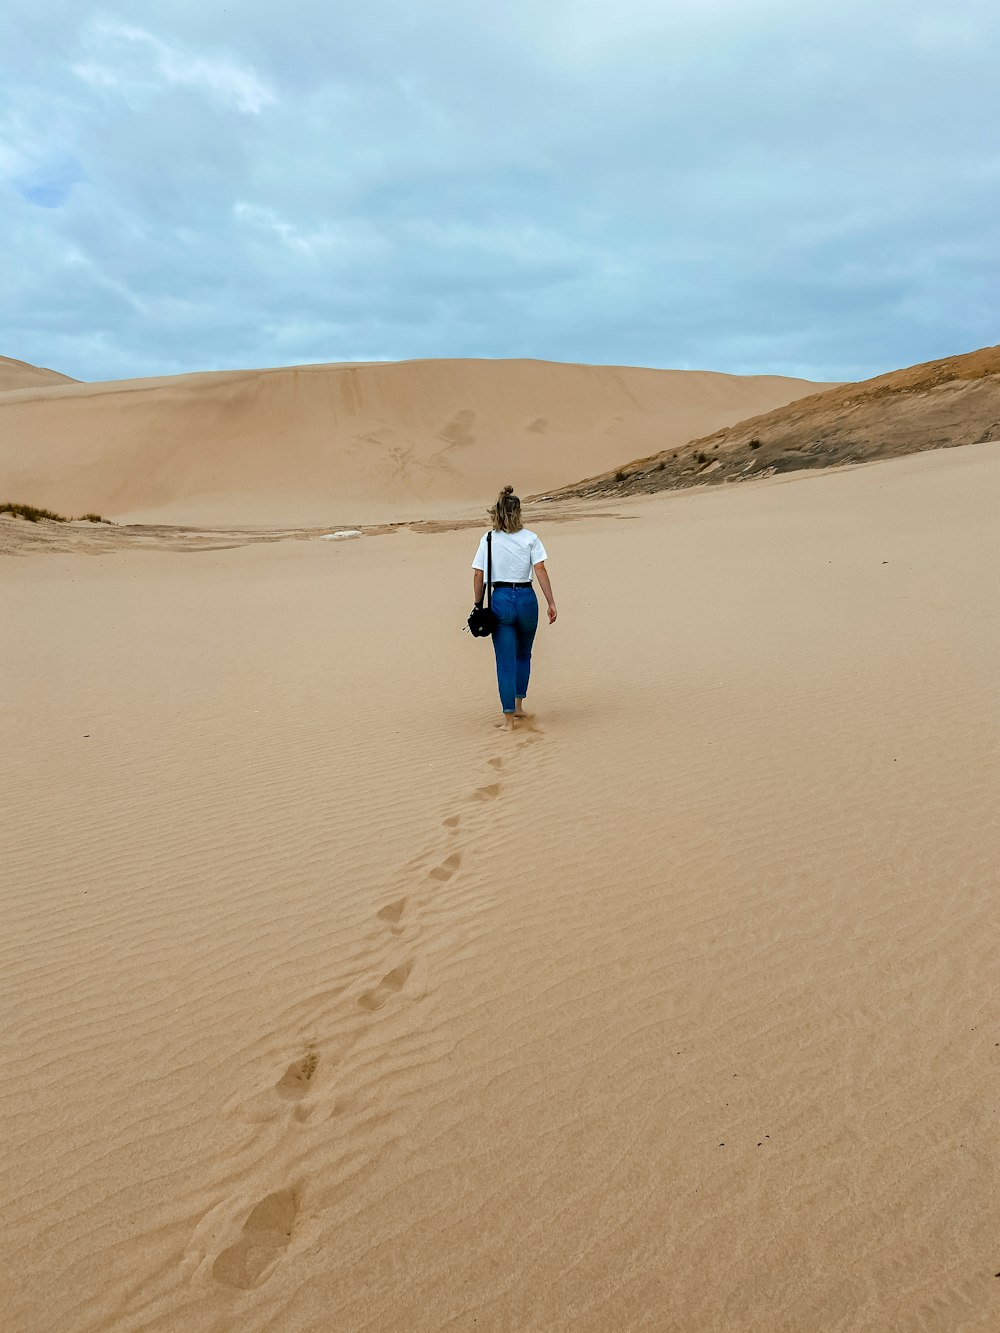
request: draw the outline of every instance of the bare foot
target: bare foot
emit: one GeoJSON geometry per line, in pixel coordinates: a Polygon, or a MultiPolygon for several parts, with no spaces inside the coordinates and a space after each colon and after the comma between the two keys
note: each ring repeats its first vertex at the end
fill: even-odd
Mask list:
{"type": "Polygon", "coordinates": [[[497,728],[506,731],[510,731],[514,730],[514,724],[515,714],[504,714],[502,721],[496,724],[497,728]]]}
{"type": "Polygon", "coordinates": [[[515,716],[519,718],[529,718],[533,715],[527,712],[526,712],[520,704],[516,704],[515,716]]]}

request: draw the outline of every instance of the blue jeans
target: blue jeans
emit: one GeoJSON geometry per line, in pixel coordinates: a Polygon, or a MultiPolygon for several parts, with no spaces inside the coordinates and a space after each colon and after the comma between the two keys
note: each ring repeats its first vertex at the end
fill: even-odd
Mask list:
{"type": "Polygon", "coordinates": [[[532,585],[493,589],[491,604],[497,621],[492,637],[496,663],[499,692],[504,713],[513,713],[515,709],[515,698],[524,698],[527,693],[530,671],[532,646],[538,622],[538,601],[532,585]]]}

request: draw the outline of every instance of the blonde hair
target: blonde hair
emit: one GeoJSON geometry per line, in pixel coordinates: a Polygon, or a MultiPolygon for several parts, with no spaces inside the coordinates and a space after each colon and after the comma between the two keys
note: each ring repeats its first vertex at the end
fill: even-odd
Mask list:
{"type": "Polygon", "coordinates": [[[512,533],[522,530],[523,526],[521,515],[521,503],[519,497],[513,494],[513,486],[507,485],[500,492],[496,502],[488,511],[491,519],[494,531],[512,533]]]}

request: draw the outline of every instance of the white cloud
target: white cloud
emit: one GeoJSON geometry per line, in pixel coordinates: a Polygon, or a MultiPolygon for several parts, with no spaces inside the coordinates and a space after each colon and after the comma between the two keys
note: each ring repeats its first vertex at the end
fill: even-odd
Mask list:
{"type": "Polygon", "coordinates": [[[338,224],[326,224],[305,228],[295,225],[273,208],[238,200],[233,208],[233,215],[245,228],[264,238],[276,237],[282,246],[304,259],[334,265],[373,261],[388,254],[387,242],[370,226],[362,222],[348,221],[338,224]]]}
{"type": "Polygon", "coordinates": [[[97,58],[75,63],[71,70],[83,81],[99,88],[154,90],[158,87],[174,85],[201,89],[223,104],[254,116],[276,101],[275,94],[250,66],[241,64],[227,57],[193,54],[160,38],[146,30],[126,23],[100,20],[91,24],[84,43],[96,52],[97,58]]]}
{"type": "Polygon", "coordinates": [[[92,62],[83,62],[71,65],[71,72],[85,82],[96,88],[117,88],[123,86],[123,79],[113,70],[92,62]]]}
{"type": "Polygon", "coordinates": [[[275,236],[288,248],[301,255],[312,258],[315,254],[315,241],[301,234],[293,225],[282,219],[271,209],[238,201],[233,208],[236,218],[254,230],[275,236]]]}
{"type": "Polygon", "coordinates": [[[0,137],[0,179],[14,177],[21,171],[25,160],[23,151],[10,139],[0,137]]]}

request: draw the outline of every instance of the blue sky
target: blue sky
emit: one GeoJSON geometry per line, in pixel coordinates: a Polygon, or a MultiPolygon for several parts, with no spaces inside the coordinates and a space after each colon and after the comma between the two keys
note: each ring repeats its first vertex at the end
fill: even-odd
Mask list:
{"type": "Polygon", "coordinates": [[[0,25],[0,352],[92,379],[303,362],[446,356],[511,356],[850,379],[1000,341],[1000,7],[992,0],[837,0],[512,0],[504,5],[443,0],[315,0],[85,4],[78,0],[6,0],[0,25]]]}

